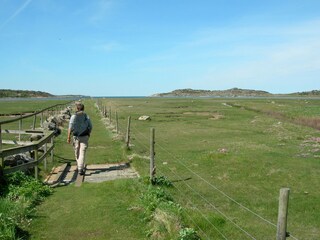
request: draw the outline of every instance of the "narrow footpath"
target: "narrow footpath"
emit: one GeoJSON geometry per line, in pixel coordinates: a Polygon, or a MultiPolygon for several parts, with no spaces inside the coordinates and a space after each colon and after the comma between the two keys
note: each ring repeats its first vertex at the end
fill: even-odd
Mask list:
{"type": "MultiPolygon", "coordinates": [[[[137,202],[139,201],[138,178],[132,178],[130,179],[119,179],[111,181],[99,182],[84,181],[80,187],[76,187],[73,183],[63,186],[55,188],[54,194],[47,199],[38,207],[28,230],[30,233],[30,239],[78,239],[111,239],[145,239],[145,228],[142,220],[142,212],[137,209],[137,202]]],[[[88,159],[87,164],[91,165],[98,164],[122,163],[127,161],[122,144],[118,141],[112,140],[112,134],[106,128],[101,120],[101,116],[95,106],[93,100],[87,100],[85,103],[85,111],[90,117],[94,127],[89,143],[89,148],[87,154],[88,159]]],[[[61,134],[56,140],[56,144],[55,157],[56,161],[71,161],[71,165],[74,165],[73,158],[73,151],[72,146],[66,143],[66,125],[61,134]]]]}

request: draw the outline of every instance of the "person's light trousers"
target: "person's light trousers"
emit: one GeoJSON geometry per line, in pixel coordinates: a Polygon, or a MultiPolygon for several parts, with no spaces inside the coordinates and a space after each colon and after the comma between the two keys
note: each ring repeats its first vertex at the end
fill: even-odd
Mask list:
{"type": "Polygon", "coordinates": [[[77,166],[79,171],[83,169],[85,164],[85,159],[86,151],[88,147],[88,144],[89,136],[83,136],[75,137],[74,135],[73,140],[73,145],[75,152],[75,157],[77,162],[77,166]]]}

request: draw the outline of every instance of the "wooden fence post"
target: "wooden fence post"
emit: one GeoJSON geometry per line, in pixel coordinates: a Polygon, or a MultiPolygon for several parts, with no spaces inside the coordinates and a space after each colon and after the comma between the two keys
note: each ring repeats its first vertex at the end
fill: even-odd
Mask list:
{"type": "MultiPolygon", "coordinates": [[[[54,147],[52,147],[51,154],[51,162],[53,162],[54,158],[54,149],[53,151],[54,147]]],[[[54,137],[52,137],[51,140],[51,146],[54,146],[54,137]]]]}
{"type": "Polygon", "coordinates": [[[41,112],[41,118],[40,127],[43,128],[43,112],[41,112]]]}
{"type": "MultiPolygon", "coordinates": [[[[37,162],[34,168],[35,174],[35,179],[38,179],[39,175],[38,177],[39,173],[38,168],[38,164],[37,162]]],[[[35,150],[34,151],[34,161],[38,161],[38,149],[37,149],[35,150]]]]}
{"type": "Polygon", "coordinates": [[[34,131],[36,124],[36,113],[34,116],[32,128],[34,131]]]}
{"type": "MultiPolygon", "coordinates": [[[[4,159],[1,155],[0,164],[0,177],[2,176],[3,172],[2,173],[4,166],[4,159]]],[[[0,123],[0,152],[2,149],[2,128],[0,123]]]]}
{"type": "Polygon", "coordinates": [[[127,127],[126,138],[126,145],[129,150],[130,147],[130,132],[131,120],[131,116],[129,116],[128,119],[127,127]]]}
{"type": "MultiPolygon", "coordinates": [[[[46,172],[47,168],[47,155],[46,156],[44,160],[44,169],[46,172]]],[[[47,154],[47,148],[47,143],[45,143],[44,150],[44,154],[47,154]]]]}
{"type": "Polygon", "coordinates": [[[278,217],[277,232],[277,240],[286,240],[286,239],[289,235],[289,233],[287,233],[287,217],[288,211],[289,195],[290,189],[288,188],[282,188],[281,190],[280,188],[279,203],[278,217]]]}
{"type": "Polygon", "coordinates": [[[154,144],[155,146],[155,128],[151,128],[150,131],[150,182],[152,183],[156,172],[155,161],[154,156],[155,158],[154,144]]]}
{"type": "Polygon", "coordinates": [[[2,150],[2,128],[0,123],[0,150],[2,150]]]}
{"type": "Polygon", "coordinates": [[[117,111],[115,112],[116,126],[116,133],[118,134],[119,133],[119,129],[118,116],[117,111]]]}
{"type": "Polygon", "coordinates": [[[111,120],[112,114],[111,110],[112,111],[111,107],[110,106],[109,117],[109,124],[113,123],[112,122],[112,118],[111,120]]]}
{"type": "MultiPolygon", "coordinates": [[[[22,129],[22,119],[20,119],[19,122],[19,131],[21,131],[22,129]]],[[[19,141],[21,141],[21,133],[19,132],[19,141]]],[[[20,113],[20,118],[22,118],[22,113],[20,113]]]]}

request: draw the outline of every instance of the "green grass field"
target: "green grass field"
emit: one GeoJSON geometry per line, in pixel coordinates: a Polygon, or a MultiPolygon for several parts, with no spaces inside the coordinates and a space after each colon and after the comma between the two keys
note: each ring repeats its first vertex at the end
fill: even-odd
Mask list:
{"type": "Polygon", "coordinates": [[[1,106],[0,111],[1,109],[0,114],[8,114],[25,113],[29,113],[43,109],[57,104],[61,104],[67,102],[67,100],[48,100],[44,98],[45,99],[33,100],[22,100],[2,101],[0,102],[1,106]]]}
{"type": "Polygon", "coordinates": [[[319,100],[250,100],[210,99],[151,99],[107,99],[104,103],[118,112],[121,126],[124,132],[127,116],[132,116],[132,152],[142,156],[136,158],[134,163],[142,175],[148,173],[148,162],[141,157],[148,156],[149,134],[151,126],[156,129],[156,158],[158,175],[167,175],[174,183],[175,188],[172,192],[179,203],[185,206],[192,219],[190,223],[197,227],[204,238],[223,239],[223,235],[228,239],[251,239],[251,236],[257,239],[273,239],[277,228],[244,209],[242,205],[274,224],[277,222],[279,188],[286,187],[291,188],[289,214],[288,231],[299,239],[318,239],[320,235],[320,219],[315,210],[320,208],[320,195],[318,178],[320,171],[319,157],[320,159],[319,131],[314,129],[274,118],[261,112],[250,111],[243,108],[229,107],[228,102],[234,102],[242,106],[250,106],[262,111],[268,109],[277,112],[280,108],[289,116],[317,117],[319,100]],[[137,120],[140,115],[150,115],[152,120],[147,122],[137,120]],[[220,233],[215,228],[219,229],[220,233]]]}
{"type": "MultiPolygon", "coordinates": [[[[166,175],[175,185],[170,191],[175,201],[183,207],[187,225],[197,230],[202,239],[275,239],[276,229],[279,189],[286,186],[291,189],[289,205],[288,230],[296,239],[320,239],[320,218],[316,210],[320,208],[319,176],[320,172],[320,133],[316,129],[292,123],[292,118],[318,118],[318,109],[320,100],[302,100],[252,99],[248,100],[234,99],[194,99],[190,98],[176,99],[160,98],[118,99],[104,99],[100,101],[112,109],[112,116],[116,110],[119,117],[119,126],[121,134],[125,134],[128,115],[132,117],[131,128],[131,151],[126,151],[120,141],[113,139],[114,135],[103,124],[92,100],[86,100],[86,110],[94,123],[94,131],[90,140],[87,163],[119,162],[127,160],[128,156],[133,159],[132,164],[139,172],[141,176],[149,176],[149,157],[150,128],[156,128],[156,154],[157,176],[166,175]],[[289,118],[278,119],[265,112],[279,112],[289,118]],[[137,121],[140,115],[149,115],[152,121],[137,121]],[[236,104],[244,107],[231,107],[230,104],[236,104]]],[[[97,184],[85,183],[80,189],[72,186],[58,188],[53,195],[38,208],[38,213],[30,227],[31,239],[144,239],[146,228],[140,211],[129,211],[139,200],[139,182],[135,180],[122,180],[97,184]]],[[[71,146],[66,144],[66,125],[61,136],[56,139],[55,165],[74,158],[71,146]]]]}

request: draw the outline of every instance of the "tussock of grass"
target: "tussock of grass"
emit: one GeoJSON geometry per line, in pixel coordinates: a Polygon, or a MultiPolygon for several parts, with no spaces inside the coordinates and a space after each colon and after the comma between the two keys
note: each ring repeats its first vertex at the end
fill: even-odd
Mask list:
{"type": "Polygon", "coordinates": [[[171,182],[164,176],[160,176],[155,178],[151,185],[144,189],[140,199],[144,213],[144,221],[147,222],[148,227],[147,236],[152,239],[160,240],[165,239],[181,239],[185,240],[200,239],[196,231],[192,228],[185,228],[185,217],[183,213],[184,209],[178,204],[174,200],[172,196],[168,193],[167,188],[171,188],[173,186],[171,182]]]}
{"type": "Polygon", "coordinates": [[[181,228],[180,219],[176,214],[162,209],[157,208],[154,213],[153,216],[152,220],[149,224],[150,228],[150,233],[149,235],[151,239],[177,239],[179,235],[179,232],[181,228]]]}

